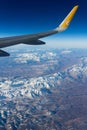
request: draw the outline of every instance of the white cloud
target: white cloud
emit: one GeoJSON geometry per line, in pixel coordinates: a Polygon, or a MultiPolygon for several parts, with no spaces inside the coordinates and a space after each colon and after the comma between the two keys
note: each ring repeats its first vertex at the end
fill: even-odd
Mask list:
{"type": "Polygon", "coordinates": [[[38,61],[39,63],[40,59],[37,55],[36,53],[31,54],[33,53],[22,53],[24,54],[19,54],[18,53],[17,58],[14,59],[15,62],[20,63],[26,63],[30,60],[34,61],[38,61]]]}

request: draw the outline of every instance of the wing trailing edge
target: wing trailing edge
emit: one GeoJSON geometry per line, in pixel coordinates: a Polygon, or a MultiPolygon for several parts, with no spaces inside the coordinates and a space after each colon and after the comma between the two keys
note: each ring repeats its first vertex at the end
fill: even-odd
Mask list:
{"type": "Polygon", "coordinates": [[[39,40],[34,40],[32,41],[28,42],[30,41],[25,41],[24,44],[31,45],[42,45],[46,44],[46,42],[39,40]]]}

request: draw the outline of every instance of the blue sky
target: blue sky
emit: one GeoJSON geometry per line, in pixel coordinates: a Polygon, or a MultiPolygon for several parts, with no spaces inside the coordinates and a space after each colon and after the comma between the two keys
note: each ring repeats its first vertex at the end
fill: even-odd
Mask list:
{"type": "Polygon", "coordinates": [[[15,35],[28,34],[46,31],[52,29],[53,29],[61,23],[61,22],[73,7],[73,6],[78,4],[79,5],[79,9],[76,14],[69,28],[69,29],[62,33],[43,39],[43,40],[47,41],[47,45],[49,46],[53,46],[54,44],[52,43],[55,43],[55,47],[78,47],[83,48],[87,47],[87,24],[87,1],[85,0],[72,0],[74,1],[66,0],[68,1],[62,0],[20,0],[1,0],[0,3],[0,35],[1,37],[15,35]]]}

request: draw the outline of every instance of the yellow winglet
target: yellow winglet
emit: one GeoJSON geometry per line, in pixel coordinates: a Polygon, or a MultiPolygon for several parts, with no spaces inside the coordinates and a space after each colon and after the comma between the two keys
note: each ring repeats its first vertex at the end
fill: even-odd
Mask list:
{"type": "Polygon", "coordinates": [[[61,31],[67,29],[75,14],[79,6],[77,5],[78,6],[74,6],[70,13],[69,13],[63,21],[59,26],[59,27],[61,31]]]}

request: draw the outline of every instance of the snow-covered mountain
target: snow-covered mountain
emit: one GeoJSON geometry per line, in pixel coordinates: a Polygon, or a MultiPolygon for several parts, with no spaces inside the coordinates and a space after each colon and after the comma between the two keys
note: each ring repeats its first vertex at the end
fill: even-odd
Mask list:
{"type": "Polygon", "coordinates": [[[86,127],[84,124],[85,123],[87,118],[86,115],[86,106],[87,84],[86,86],[87,80],[87,56],[86,51],[81,51],[71,49],[69,50],[64,49],[62,50],[56,50],[54,51],[50,50],[46,52],[41,52],[30,53],[16,54],[16,57],[10,58],[9,57],[7,64],[3,70],[5,61],[3,61],[3,66],[1,63],[0,84],[0,130],[4,130],[2,129],[9,130],[37,130],[42,129],[42,130],[46,129],[48,130],[52,129],[65,130],[72,129],[81,130],[86,127]],[[30,65],[29,61],[33,60],[31,61],[35,61],[30,65]],[[20,76],[18,76],[19,72],[21,72],[20,76]],[[29,77],[30,73],[32,75],[29,77]],[[12,64],[11,66],[11,62],[12,60],[12,64]],[[38,70],[37,72],[37,68],[38,66],[38,70]],[[76,123],[76,125],[72,125],[76,123]],[[30,70],[27,69],[30,68],[30,70]],[[38,74],[39,72],[40,76],[38,74]],[[36,76],[31,76],[34,75],[36,76]],[[81,112],[82,109],[82,114],[81,112]]]}
{"type": "Polygon", "coordinates": [[[78,82],[80,81],[81,83],[85,82],[85,81],[87,77],[87,60],[85,59],[87,59],[85,56],[84,61],[82,58],[79,64],[75,65],[73,65],[73,66],[66,69],[65,71],[56,73],[41,77],[35,78],[26,78],[22,77],[18,78],[10,77],[9,78],[7,77],[1,78],[0,76],[0,96],[7,98],[13,99],[12,98],[22,97],[35,98],[40,96],[44,94],[51,93],[52,89],[55,88],[62,87],[64,81],[66,83],[70,81],[75,82],[75,81],[78,82]]]}

